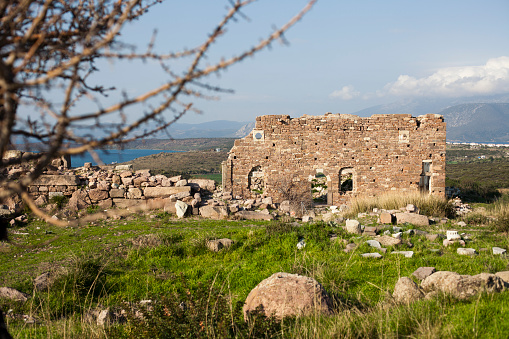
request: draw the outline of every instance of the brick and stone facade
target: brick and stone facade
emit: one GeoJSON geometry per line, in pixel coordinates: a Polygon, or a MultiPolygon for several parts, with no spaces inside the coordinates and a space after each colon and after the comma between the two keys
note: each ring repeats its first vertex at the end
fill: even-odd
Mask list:
{"type": "Polygon", "coordinates": [[[346,203],[350,197],[360,195],[372,196],[389,191],[400,191],[404,192],[421,191],[440,196],[445,196],[445,167],[446,123],[441,115],[431,114],[415,117],[408,114],[378,114],[365,118],[352,115],[327,113],[321,116],[303,116],[299,118],[291,118],[287,115],[269,115],[257,117],[255,129],[245,138],[236,140],[227,160],[223,164],[223,190],[244,198],[251,197],[255,191],[271,196],[279,203],[283,199],[279,187],[281,182],[291,180],[311,192],[311,183],[317,175],[326,176],[327,188],[327,203],[335,205],[346,203]]]}

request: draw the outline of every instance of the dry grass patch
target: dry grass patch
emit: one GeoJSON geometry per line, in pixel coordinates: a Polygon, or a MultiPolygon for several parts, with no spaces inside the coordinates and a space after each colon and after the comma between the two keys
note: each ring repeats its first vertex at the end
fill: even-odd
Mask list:
{"type": "Polygon", "coordinates": [[[417,206],[420,210],[420,214],[441,217],[454,217],[455,213],[453,205],[445,198],[427,194],[422,194],[418,192],[405,193],[397,192],[391,192],[373,197],[356,197],[349,201],[349,208],[345,215],[350,217],[355,216],[359,213],[370,212],[375,208],[389,210],[395,210],[410,204],[417,206]]]}

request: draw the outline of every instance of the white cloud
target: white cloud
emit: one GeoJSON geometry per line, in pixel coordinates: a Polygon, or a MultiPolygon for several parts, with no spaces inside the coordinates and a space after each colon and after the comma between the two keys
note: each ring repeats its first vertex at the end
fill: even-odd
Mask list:
{"type": "Polygon", "coordinates": [[[376,93],[380,96],[390,95],[403,96],[444,96],[453,97],[477,95],[484,95],[501,93],[509,91],[509,57],[504,56],[497,58],[489,59],[485,65],[477,66],[453,67],[440,69],[429,77],[417,78],[407,75],[400,75],[396,81],[385,85],[383,90],[376,93]]]}
{"type": "Polygon", "coordinates": [[[338,97],[344,100],[350,100],[360,95],[360,92],[354,90],[354,87],[351,85],[347,85],[349,86],[345,86],[340,90],[336,90],[329,95],[330,97],[334,98],[338,97]]]}

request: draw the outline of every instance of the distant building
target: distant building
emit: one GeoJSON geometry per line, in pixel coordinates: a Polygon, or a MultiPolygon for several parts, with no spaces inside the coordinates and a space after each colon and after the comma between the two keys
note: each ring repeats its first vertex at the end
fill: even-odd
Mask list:
{"type": "Polygon", "coordinates": [[[291,118],[287,115],[270,115],[257,117],[255,127],[251,133],[242,139],[236,140],[227,160],[223,164],[223,191],[231,192],[233,196],[251,197],[253,193],[262,191],[277,201],[282,201],[281,186],[284,181],[290,180],[303,190],[311,191],[311,182],[318,176],[326,176],[327,196],[327,203],[337,205],[346,202],[353,196],[364,195],[372,196],[389,191],[407,192],[420,191],[440,196],[445,196],[445,168],[446,124],[441,115],[431,114],[415,117],[408,114],[382,114],[364,118],[352,115],[330,113],[320,116],[303,116],[299,118],[291,118]]]}

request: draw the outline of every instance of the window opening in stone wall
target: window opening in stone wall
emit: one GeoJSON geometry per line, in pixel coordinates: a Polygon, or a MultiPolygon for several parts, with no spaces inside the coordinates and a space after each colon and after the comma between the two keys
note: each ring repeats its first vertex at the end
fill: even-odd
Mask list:
{"type": "Polygon", "coordinates": [[[311,189],[313,201],[316,203],[323,204],[327,203],[328,185],[327,187],[328,178],[323,172],[319,172],[314,175],[316,176],[310,178],[311,184],[311,189]]]}
{"type": "Polygon", "coordinates": [[[354,176],[353,169],[351,168],[345,168],[340,171],[340,176],[339,181],[340,183],[339,188],[340,194],[346,194],[353,191],[353,184],[354,176]]]}
{"type": "Polygon", "coordinates": [[[251,170],[248,176],[248,189],[252,192],[260,194],[262,194],[265,187],[264,178],[264,173],[261,167],[262,166],[256,166],[251,170]]]}
{"type": "Polygon", "coordinates": [[[432,162],[430,161],[423,161],[422,164],[422,171],[420,176],[419,185],[419,190],[424,193],[426,193],[430,192],[431,174],[431,168],[432,162]]]}

